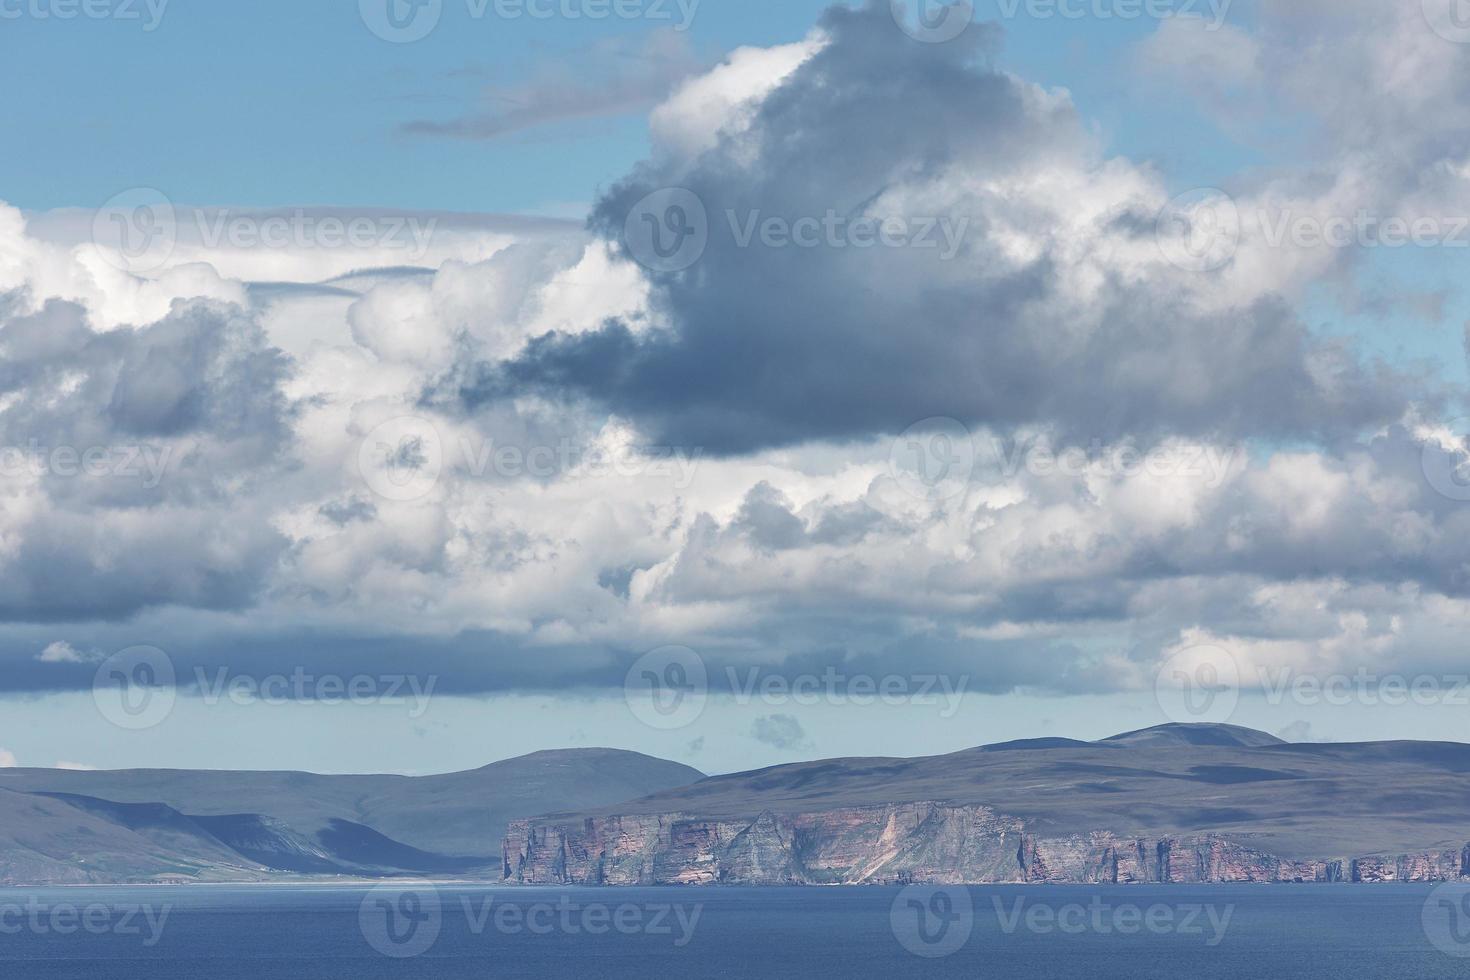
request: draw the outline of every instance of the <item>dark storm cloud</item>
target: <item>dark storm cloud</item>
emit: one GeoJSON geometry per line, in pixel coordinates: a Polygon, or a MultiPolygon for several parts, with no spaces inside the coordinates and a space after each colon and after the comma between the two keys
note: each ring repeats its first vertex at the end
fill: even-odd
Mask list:
{"type": "MultiPolygon", "coordinates": [[[[1108,282],[1097,297],[1098,326],[1085,329],[1062,318],[1063,264],[1049,251],[1021,264],[1001,257],[984,214],[959,193],[930,198],[937,213],[909,203],[911,229],[933,218],[965,231],[952,260],[939,248],[769,247],[742,243],[733,228],[756,214],[784,218],[858,215],[896,187],[1007,177],[1081,152],[1086,139],[1069,102],[1041,97],[1026,84],[984,64],[992,34],[978,29],[949,44],[920,44],[896,29],[885,2],[857,10],[833,7],[822,20],[831,41],[763,102],[749,132],[727,138],[694,162],[645,163],[601,199],[591,220],[595,230],[616,242],[634,205],[655,189],[677,185],[693,191],[706,206],[711,231],[704,256],[688,271],[656,275],[652,304],[673,328],[639,333],[617,320],[590,334],[542,336],[511,362],[479,364],[460,385],[470,407],[527,390],[602,406],[642,422],[656,441],[734,454],[806,441],[898,432],[933,415],[992,425],[1048,423],[1085,436],[1184,434],[1331,437],[1397,417],[1404,405],[1387,369],[1364,367],[1353,352],[1315,339],[1284,304],[1270,300],[1226,312],[1203,314],[1168,283],[1108,282]]],[[[1124,237],[1151,236],[1156,215],[1123,209],[1110,224],[1124,237]]]]}

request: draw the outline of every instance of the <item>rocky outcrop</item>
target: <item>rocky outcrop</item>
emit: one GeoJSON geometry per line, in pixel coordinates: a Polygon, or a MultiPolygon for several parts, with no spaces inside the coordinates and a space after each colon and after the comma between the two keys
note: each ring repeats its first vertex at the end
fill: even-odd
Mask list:
{"type": "Polygon", "coordinates": [[[808,814],[761,813],[751,820],[710,820],[686,814],[594,817],[570,825],[549,821],[524,820],[512,823],[505,839],[504,876],[510,881],[543,884],[801,884],[890,883],[921,879],[958,882],[971,874],[984,874],[991,880],[1022,880],[1019,857],[1026,844],[1020,821],[998,816],[985,807],[915,803],[842,809],[808,814]]]}
{"type": "Polygon", "coordinates": [[[1357,882],[1428,882],[1453,881],[1470,877],[1470,845],[1462,849],[1403,855],[1373,855],[1356,858],[1350,862],[1350,880],[1357,882]]]}
{"type": "Polygon", "coordinates": [[[1047,837],[1028,832],[1022,821],[983,806],[926,802],[842,808],[809,813],[762,812],[750,819],[710,819],[687,813],[587,817],[573,822],[551,818],[514,821],[505,837],[503,873],[506,881],[530,884],[617,885],[1003,883],[1126,883],[1446,881],[1470,877],[1470,844],[1460,850],[1408,855],[1290,860],[1219,834],[1151,838],[1127,837],[1105,832],[1066,837],[1047,837]]]}

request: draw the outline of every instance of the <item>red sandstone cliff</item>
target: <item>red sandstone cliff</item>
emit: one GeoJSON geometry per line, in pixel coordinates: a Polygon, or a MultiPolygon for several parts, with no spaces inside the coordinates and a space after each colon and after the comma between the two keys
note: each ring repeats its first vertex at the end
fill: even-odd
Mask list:
{"type": "Polygon", "coordinates": [[[1219,834],[1146,838],[1123,837],[1105,831],[1061,838],[1029,834],[1023,822],[983,806],[928,802],[842,808],[811,813],[761,813],[753,819],[705,819],[685,813],[589,817],[569,823],[550,818],[515,821],[504,840],[504,878],[516,883],[598,885],[996,883],[1042,883],[1440,881],[1470,878],[1470,845],[1460,849],[1411,854],[1288,860],[1219,834]]]}

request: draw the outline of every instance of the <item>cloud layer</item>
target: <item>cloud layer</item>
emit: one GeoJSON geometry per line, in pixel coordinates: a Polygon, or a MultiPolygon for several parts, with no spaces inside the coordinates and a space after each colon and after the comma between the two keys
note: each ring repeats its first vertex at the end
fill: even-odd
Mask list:
{"type": "MultiPolygon", "coordinates": [[[[1367,279],[1362,251],[1271,242],[1258,215],[1283,203],[1320,218],[1362,205],[1388,213],[1453,214],[1470,157],[1461,126],[1402,106],[1467,94],[1464,50],[1373,5],[1336,4],[1316,20],[1267,3],[1260,24],[1202,40],[1197,25],[1168,20],[1140,54],[1151,72],[1178,72],[1192,43],[1216,54],[1201,110],[1240,128],[1224,97],[1235,90],[1279,92],[1323,134],[1309,155],[1229,188],[1243,220],[1226,262],[1182,262],[1173,246],[1200,229],[1159,225],[1178,189],[1147,163],[1111,155],[1065,91],[1042,88],[998,68],[999,31],[978,26],[947,45],[911,39],[882,4],[830,10],[811,37],[771,49],[744,49],[681,85],[651,114],[651,157],[600,198],[586,227],[481,216],[420,215],[427,237],[406,257],[390,235],[356,249],[305,234],[250,248],[199,236],[219,219],[179,220],[178,244],[161,267],[140,274],[74,215],[0,215],[0,652],[12,690],[87,686],[98,655],[143,642],[167,648],[181,669],[415,671],[441,675],[440,691],[617,687],[634,658],[665,643],[693,647],[709,662],[808,672],[833,663],[877,673],[951,672],[983,690],[1106,691],[1148,687],[1161,660],[1194,643],[1222,643],[1261,663],[1452,665],[1470,594],[1464,433],[1449,422],[1457,393],[1434,367],[1380,356],[1308,311],[1308,292],[1325,281],[1347,296],[1367,279]],[[635,233],[642,201],[670,187],[691,193],[707,217],[702,254],[679,268],[650,263],[635,233]],[[1418,68],[1411,86],[1373,52],[1383,36],[1418,68]],[[1333,43],[1340,56],[1294,58],[1304,38],[1333,43]],[[864,246],[861,228],[893,233],[864,246]]],[[[806,737],[793,717],[760,719],[751,737],[788,748],[806,737]]],[[[256,230],[278,214],[226,213],[256,230]]],[[[513,113],[463,124],[515,128],[513,113]]],[[[383,231],[394,215],[356,214],[383,231]]]]}

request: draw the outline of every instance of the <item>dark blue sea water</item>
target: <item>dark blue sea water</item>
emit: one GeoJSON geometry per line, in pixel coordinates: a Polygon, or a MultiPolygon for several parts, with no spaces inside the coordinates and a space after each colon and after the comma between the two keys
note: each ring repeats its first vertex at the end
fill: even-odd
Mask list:
{"type": "Polygon", "coordinates": [[[376,978],[577,978],[884,978],[896,977],[1139,980],[1143,978],[1399,978],[1415,980],[1470,977],[1470,904],[1464,886],[1300,886],[983,887],[967,889],[590,889],[222,886],[0,890],[0,977],[22,980],[372,980],[376,978]]]}

